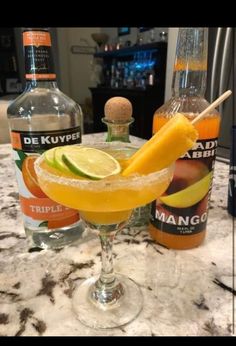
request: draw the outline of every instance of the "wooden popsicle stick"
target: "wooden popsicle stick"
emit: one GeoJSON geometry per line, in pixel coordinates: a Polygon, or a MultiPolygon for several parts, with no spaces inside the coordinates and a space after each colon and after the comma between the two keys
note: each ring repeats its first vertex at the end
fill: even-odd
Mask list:
{"type": "Polygon", "coordinates": [[[232,92],[233,91],[229,90],[224,93],[218,98],[202,112],[191,122],[194,125],[201,121],[204,116],[220,104],[232,94],[232,92]]]}

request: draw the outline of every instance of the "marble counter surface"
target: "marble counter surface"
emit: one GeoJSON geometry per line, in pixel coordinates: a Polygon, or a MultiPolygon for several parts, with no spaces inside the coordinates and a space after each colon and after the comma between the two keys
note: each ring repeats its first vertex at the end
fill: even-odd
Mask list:
{"type": "MultiPolygon", "coordinates": [[[[208,232],[204,244],[198,248],[184,251],[169,250],[154,243],[146,231],[131,236],[126,230],[117,236],[114,247],[115,263],[115,270],[131,277],[140,285],[144,296],[144,308],[136,320],[121,328],[106,330],[93,330],[82,325],[75,317],[72,310],[72,297],[74,285],[100,271],[100,246],[97,238],[93,238],[81,244],[75,244],[56,251],[50,250],[34,251],[28,248],[22,224],[17,189],[9,144],[0,145],[0,313],[0,336],[26,335],[89,336],[101,335],[114,336],[154,336],[165,335],[178,336],[191,335],[196,336],[233,335],[233,299],[232,256],[232,236],[233,226],[232,219],[227,212],[227,199],[228,167],[226,163],[216,162],[215,175],[208,221],[208,232]]],[[[88,143],[105,137],[101,135],[84,136],[84,141],[88,143]]]]}

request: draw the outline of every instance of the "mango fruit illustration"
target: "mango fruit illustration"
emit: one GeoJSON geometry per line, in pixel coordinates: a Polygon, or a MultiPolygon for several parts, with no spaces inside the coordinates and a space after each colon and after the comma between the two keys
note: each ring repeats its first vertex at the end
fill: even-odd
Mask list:
{"type": "Polygon", "coordinates": [[[175,193],[186,188],[191,185],[194,184],[206,176],[209,172],[209,170],[205,163],[201,161],[197,160],[178,160],[175,164],[175,168],[173,180],[174,182],[172,187],[173,191],[169,193],[175,193]]]}
{"type": "Polygon", "coordinates": [[[211,172],[197,182],[180,191],[177,192],[169,195],[160,197],[160,201],[166,205],[171,207],[180,208],[185,208],[190,207],[196,204],[197,203],[208,193],[210,186],[212,178],[212,172],[211,172]]]}

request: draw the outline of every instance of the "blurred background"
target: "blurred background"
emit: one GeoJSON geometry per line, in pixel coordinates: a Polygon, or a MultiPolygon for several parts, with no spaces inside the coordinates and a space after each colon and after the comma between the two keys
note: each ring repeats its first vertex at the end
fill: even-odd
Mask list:
{"type": "MultiPolygon", "coordinates": [[[[171,84],[178,28],[140,27],[101,27],[69,27],[51,28],[52,41],[57,78],[59,88],[82,106],[84,115],[84,133],[88,133],[106,131],[101,121],[105,102],[112,96],[123,96],[129,98],[133,105],[135,122],[131,128],[131,134],[148,139],[152,134],[152,118],[155,110],[171,97],[171,84]]],[[[24,61],[21,28],[0,28],[0,120],[1,124],[0,143],[9,141],[8,127],[6,119],[6,110],[9,104],[24,88],[24,61]]],[[[234,53],[235,28],[209,28],[208,71],[208,79],[206,97],[210,102],[225,90],[230,89],[234,91],[235,79],[233,73],[233,69],[235,62],[234,53]]],[[[235,94],[221,107],[222,119],[221,133],[219,139],[219,154],[225,157],[229,156],[231,125],[232,127],[235,102],[235,94]]]]}

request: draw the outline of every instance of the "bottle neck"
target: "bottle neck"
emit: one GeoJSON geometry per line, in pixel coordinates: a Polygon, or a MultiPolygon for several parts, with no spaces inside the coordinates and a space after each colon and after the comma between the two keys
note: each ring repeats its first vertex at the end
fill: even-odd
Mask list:
{"type": "Polygon", "coordinates": [[[33,89],[39,88],[50,89],[58,89],[57,82],[55,81],[45,81],[33,79],[31,80],[27,80],[26,83],[25,87],[25,91],[29,91],[33,89]]]}
{"type": "Polygon", "coordinates": [[[206,87],[207,69],[207,44],[208,32],[206,28],[180,28],[178,35],[176,53],[172,83],[172,94],[174,97],[189,96],[200,96],[204,97],[206,87]]]}
{"type": "Polygon", "coordinates": [[[54,68],[52,51],[51,46],[51,38],[50,33],[46,30],[26,30],[23,34],[23,42],[25,53],[25,77],[28,85],[30,82],[30,86],[33,87],[37,85],[45,85],[52,86],[51,82],[52,83],[56,83],[56,76],[54,68]]]}
{"type": "Polygon", "coordinates": [[[200,96],[204,97],[206,86],[207,71],[200,70],[198,71],[180,70],[182,71],[174,71],[172,83],[172,95],[175,97],[190,96],[200,96]]]}
{"type": "Polygon", "coordinates": [[[102,118],[102,122],[106,124],[107,126],[107,136],[106,140],[107,142],[118,141],[129,143],[130,143],[129,132],[129,125],[135,120],[132,118],[127,121],[119,121],[121,122],[110,121],[104,118],[102,118]]]}

